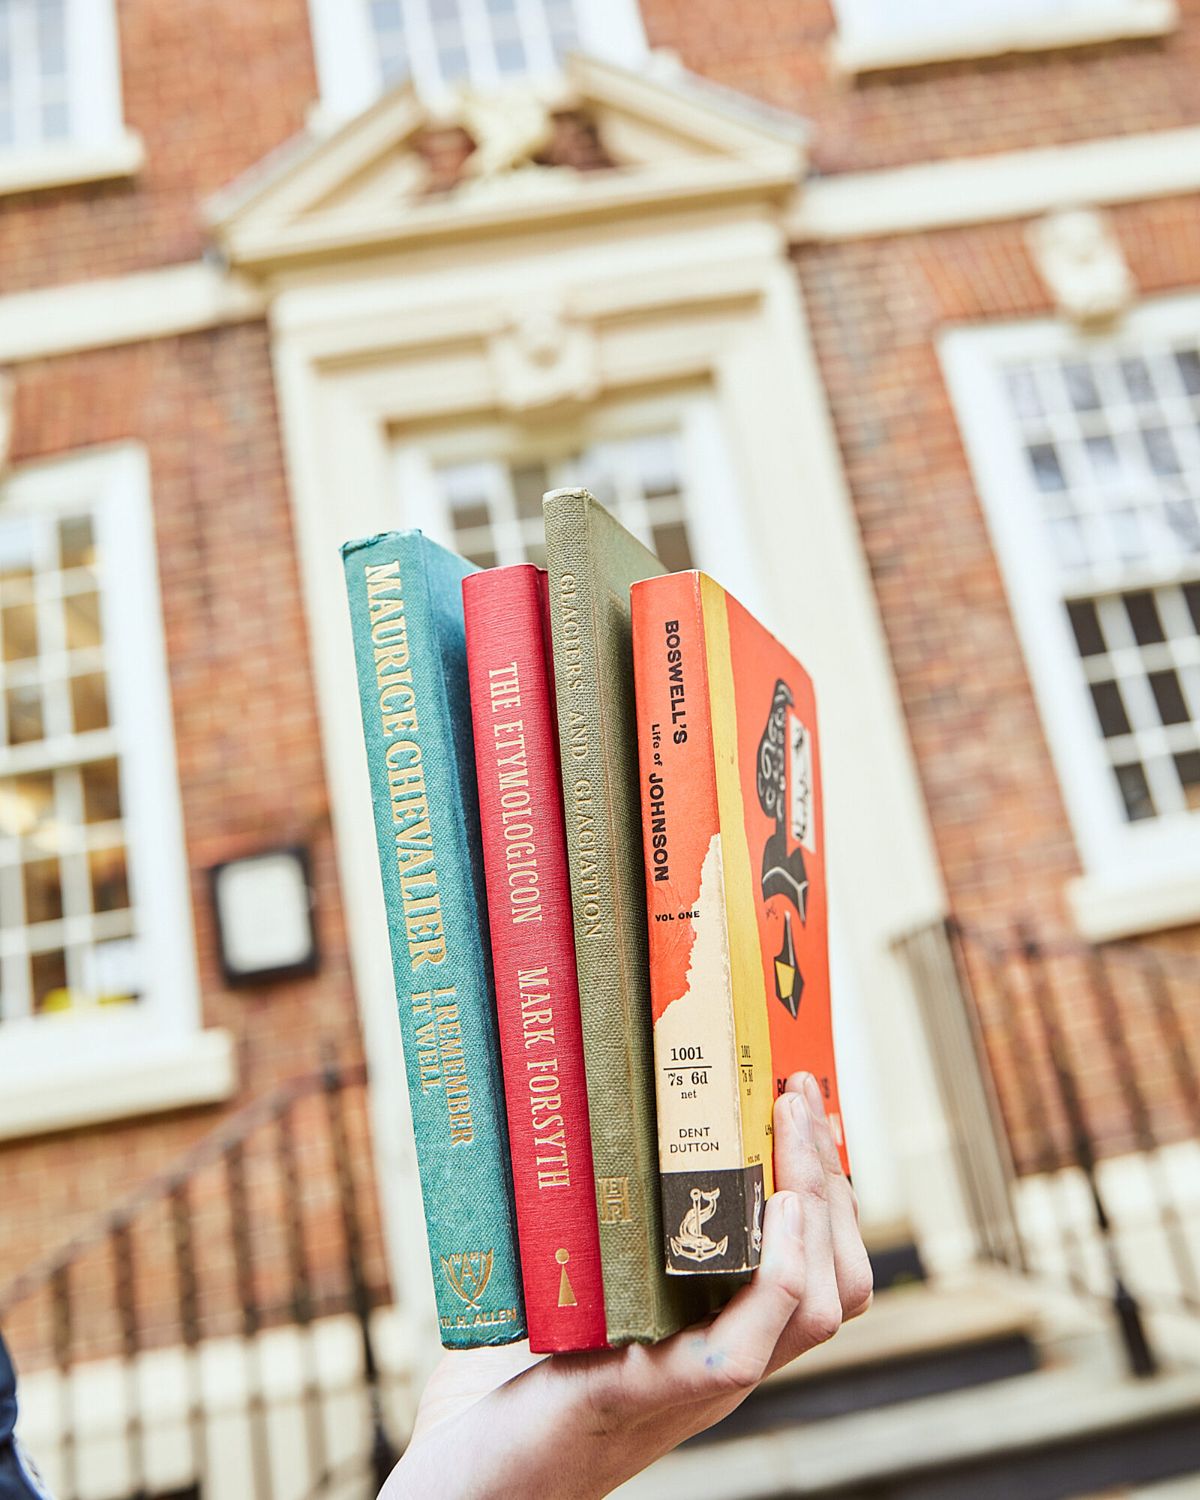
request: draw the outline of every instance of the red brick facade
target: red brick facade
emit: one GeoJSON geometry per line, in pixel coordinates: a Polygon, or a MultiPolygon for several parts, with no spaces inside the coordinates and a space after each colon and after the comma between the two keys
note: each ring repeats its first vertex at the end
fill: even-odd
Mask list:
{"type": "Polygon", "coordinates": [[[154,0],[119,0],[117,7],[125,123],[143,137],[146,162],[133,180],[24,194],[0,200],[0,237],[4,292],[108,276],[195,259],[204,248],[203,200],[304,127],[305,113],[317,94],[306,0],[256,0],[251,6],[220,0],[182,6],[156,4],[154,0]]]}
{"type": "MultiPolygon", "coordinates": [[[[249,325],[23,365],[17,372],[14,463],[130,438],[148,449],[165,632],[204,1025],[227,1028],[236,1037],[240,1085],[232,1110],[317,1067],[326,1046],[344,1063],[361,1062],[361,1045],[337,885],[316,711],[265,325],[249,325]],[[222,981],[206,871],[218,861],[288,842],[309,846],[322,960],[319,976],[232,991],[222,981]]],[[[214,1129],[225,1110],[202,1109],[0,1146],[0,1180],[4,1182],[5,1231],[0,1249],[0,1285],[89,1226],[214,1129]]],[[[206,1332],[227,1328],[232,1307],[229,1237],[218,1181],[211,1182],[196,1231],[210,1247],[202,1305],[206,1332]]],[[[329,1216],[336,1209],[332,1165],[319,1120],[300,1142],[305,1213],[329,1216]]],[[[375,1287],[385,1283],[362,1101],[353,1097],[352,1126],[367,1234],[368,1276],[375,1287]]],[[[138,1258],[145,1315],[153,1322],[173,1298],[169,1236],[151,1231],[138,1258]]],[[[336,1229],[309,1228],[317,1283],[324,1273],[320,1253],[342,1254],[336,1229]]],[[[269,1140],[251,1142],[251,1190],[270,1184],[269,1140]]],[[[260,1261],[258,1275],[277,1279],[282,1273],[277,1244],[260,1261]]],[[[88,1278],[112,1275],[101,1254],[75,1290],[85,1302],[88,1278]]]]}
{"type": "MultiPolygon", "coordinates": [[[[265,323],[26,364],[17,373],[13,462],[128,438],[148,449],[205,1023],[237,1036],[242,1103],[314,1064],[323,1040],[352,1061],[362,1056],[334,866],[328,809],[265,323]],[[221,858],[291,840],[312,848],[322,956],[320,976],[235,994],[220,979],[205,871],[221,858]]],[[[935,337],[946,325],[1047,314],[1051,307],[1017,222],[892,237],[797,247],[794,255],[952,907],[965,919],[996,925],[1028,910],[1067,923],[1064,886],[1080,864],[936,353],[935,337]]],[[[810,119],[814,170],[828,174],[1178,127],[1200,121],[1200,0],[1181,0],[1179,28],[1163,39],[838,78],[827,62],[833,24],[828,0],[642,0],[650,44],[675,49],[693,70],[810,119]]],[[[198,0],[185,6],[119,0],[125,120],[144,137],[147,163],[134,180],[0,198],[0,290],[6,293],[195,260],[205,248],[202,201],[300,129],[317,91],[306,0],[198,0]]],[[[0,1147],[5,1229],[0,1246],[0,1285],[173,1160],[221,1117],[211,1109],[0,1147]]],[[[1142,294],[1200,284],[1200,217],[1194,197],[1118,207],[1110,218],[1142,294]]],[[[1111,1079],[1097,1072],[1092,1102],[1107,1121],[1109,1146],[1125,1143],[1111,1079]]],[[[372,1280],[382,1281],[381,1248],[373,1206],[367,1235],[372,1280]]],[[[330,1198],[328,1161],[307,1179],[313,1199],[330,1198]]],[[[361,1116],[356,1127],[364,1176],[371,1171],[361,1116]]],[[[1186,951],[1200,951],[1193,933],[1169,939],[1186,951]]]]}
{"type": "Polygon", "coordinates": [[[1200,62],[1200,7],[1195,0],[1181,0],[1179,29],[1161,39],[890,69],[857,78],[840,76],[829,62],[834,25],[830,0],[764,0],[750,7],[731,0],[641,0],[650,45],[675,49],[689,67],[730,87],[807,117],[813,124],[812,156],[817,172],[832,173],[1029,148],[1187,125],[1200,120],[1200,93],[1194,85],[1200,62]]]}

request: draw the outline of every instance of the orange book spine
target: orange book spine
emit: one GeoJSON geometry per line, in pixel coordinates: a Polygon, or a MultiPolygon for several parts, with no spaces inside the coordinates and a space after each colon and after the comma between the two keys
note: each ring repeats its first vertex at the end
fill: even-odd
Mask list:
{"type": "Polygon", "coordinates": [[[762,1207],[762,1169],[748,1168],[744,1157],[737,1043],[725,908],[721,831],[700,575],[684,573],[637,582],[632,589],[633,643],[646,880],[652,1017],[666,1267],[672,1275],[745,1270],[757,1263],[756,1210],[762,1207]]]}

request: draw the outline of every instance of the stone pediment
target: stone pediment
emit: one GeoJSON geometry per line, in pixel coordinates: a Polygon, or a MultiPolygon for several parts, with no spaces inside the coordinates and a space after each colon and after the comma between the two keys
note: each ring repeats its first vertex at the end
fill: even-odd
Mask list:
{"type": "Polygon", "coordinates": [[[287,264],[328,260],[472,233],[502,232],[741,197],[787,199],[805,171],[805,122],[697,79],[667,58],[655,58],[646,71],[635,73],[592,58],[573,57],[559,85],[515,87],[493,96],[462,90],[454,103],[433,111],[405,84],[329,135],[303,134],[270,156],[211,200],[207,217],[219,244],[233,265],[265,271],[287,264]]]}

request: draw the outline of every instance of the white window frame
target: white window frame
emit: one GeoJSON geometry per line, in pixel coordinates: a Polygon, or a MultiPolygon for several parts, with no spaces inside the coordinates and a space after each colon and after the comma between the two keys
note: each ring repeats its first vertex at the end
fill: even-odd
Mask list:
{"type": "MultiPolygon", "coordinates": [[[[1112,335],[1088,335],[1063,321],[1048,319],[983,328],[956,328],[939,338],[940,358],[977,490],[985,515],[1085,875],[1069,891],[1077,923],[1087,936],[1102,940],[1200,918],[1200,813],[1127,822],[1103,743],[1085,674],[1063,601],[1063,584],[1026,459],[1024,442],[1004,379],[1004,368],[1014,362],[1045,359],[1066,360],[1095,352],[1097,337],[1110,339],[1113,350],[1136,355],[1147,344],[1178,340],[1182,330],[1200,327],[1200,293],[1147,301],[1134,309],[1112,335]]],[[[1200,569],[1182,559],[1167,559],[1097,578],[1095,588],[1129,591],[1193,580],[1200,569]]]]}
{"type": "Polygon", "coordinates": [[[1092,44],[1127,38],[1161,35],[1175,28],[1178,21],[1177,0],[1060,0],[1056,12],[1039,14],[1029,0],[961,0],[962,17],[921,16],[921,3],[901,4],[894,0],[833,0],[837,30],[831,53],[836,67],[850,73],[931,63],[959,58],[992,56],[1014,51],[1033,51],[1092,44]],[[883,5],[889,21],[881,26],[878,17],[883,5]]]}
{"type": "MultiPolygon", "coordinates": [[[[143,448],[125,444],[20,467],[0,483],[0,510],[86,510],[91,514],[102,567],[101,603],[110,714],[116,733],[130,893],[146,981],[145,991],[137,1003],[93,1012],[65,1012],[0,1021],[0,1138],[225,1098],[235,1086],[231,1039],[226,1032],[201,1032],[201,1013],[152,518],[149,465],[143,448]]],[[[8,752],[0,748],[0,775],[7,770],[8,752]]],[[[63,762],[70,763],[70,740],[63,742],[63,762]]]]}
{"type": "MultiPolygon", "coordinates": [[[[384,89],[369,12],[368,0],[308,0],[321,99],[320,118],[332,122],[352,117],[368,107],[384,89]]],[[[581,51],[631,68],[644,61],[648,51],[638,0],[577,0],[581,51]]],[[[448,91],[441,78],[427,26],[423,25],[423,0],[409,0],[415,21],[412,31],[413,83],[422,97],[435,104],[445,101],[448,91]]],[[[502,81],[483,78],[476,81],[481,88],[502,81]]],[[[521,0],[534,5],[539,0],[521,0]]]]}
{"type": "Polygon", "coordinates": [[[453,529],[436,472],[441,465],[492,461],[507,464],[546,460],[553,463],[582,448],[673,430],[679,437],[683,516],[696,566],[716,574],[731,593],[753,610],[760,608],[760,586],[744,528],[740,524],[736,482],[714,395],[705,387],[638,398],[613,399],[590,405],[551,426],[512,420],[410,435],[393,445],[395,491],[399,499],[398,525],[418,527],[446,546],[454,547],[453,529]]]}
{"type": "Polygon", "coordinates": [[[0,147],[0,195],[134,174],[145,161],[141,136],[124,125],[119,48],[115,0],[65,0],[66,61],[71,128],[67,139],[0,147]]]}

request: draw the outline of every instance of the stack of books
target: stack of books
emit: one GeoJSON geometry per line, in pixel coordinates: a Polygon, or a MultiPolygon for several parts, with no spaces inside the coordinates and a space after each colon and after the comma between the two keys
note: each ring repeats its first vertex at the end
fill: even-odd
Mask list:
{"type": "Polygon", "coordinates": [[[555,490],[544,498],[547,571],[523,565],[480,571],[414,531],[380,534],[342,547],[378,845],[442,1343],[459,1349],[528,1339],[538,1353],[657,1341],[718,1307],[759,1263],[763,1204],[772,1191],[771,1106],[789,1074],[802,1067],[818,1077],[844,1158],[831,1033],[824,839],[815,701],[808,673],[741,605],[701,572],[665,575],[658,561],[583,490],[555,490]]]}

